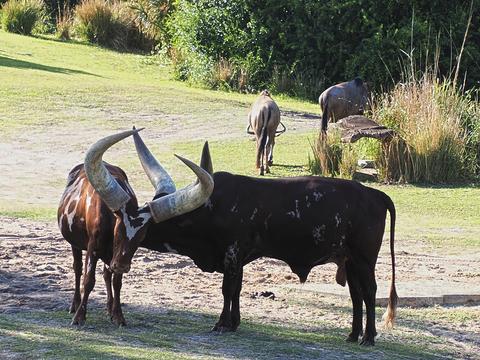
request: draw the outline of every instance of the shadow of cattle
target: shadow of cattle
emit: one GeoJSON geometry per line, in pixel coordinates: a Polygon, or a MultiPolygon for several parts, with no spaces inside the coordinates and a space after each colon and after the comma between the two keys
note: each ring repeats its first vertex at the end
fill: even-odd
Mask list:
{"type": "Polygon", "coordinates": [[[106,316],[97,309],[91,310],[89,324],[79,329],[65,325],[66,312],[32,312],[20,314],[0,314],[0,341],[3,345],[3,356],[27,356],[38,350],[41,343],[41,358],[62,358],[66,357],[114,359],[147,358],[199,358],[270,359],[274,358],[304,359],[323,358],[336,359],[351,358],[362,359],[399,357],[408,359],[423,358],[444,358],[450,356],[448,352],[438,351],[433,353],[421,345],[403,344],[392,337],[385,337],[375,348],[366,350],[356,344],[345,344],[343,334],[349,329],[325,324],[265,324],[246,319],[237,332],[219,335],[206,330],[206,324],[213,324],[217,316],[200,312],[171,309],[162,309],[139,306],[124,306],[130,315],[129,327],[117,329],[104,320],[106,316]]]}

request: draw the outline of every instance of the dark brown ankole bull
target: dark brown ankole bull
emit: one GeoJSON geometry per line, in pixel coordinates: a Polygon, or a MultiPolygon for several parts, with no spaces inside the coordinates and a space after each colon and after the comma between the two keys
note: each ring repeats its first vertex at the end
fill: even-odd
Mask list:
{"type": "Polygon", "coordinates": [[[169,193],[170,197],[151,202],[143,207],[139,207],[134,193],[124,172],[118,167],[101,162],[101,156],[106,149],[121,140],[137,132],[133,130],[110,136],[99,141],[90,148],[86,155],[85,164],[78,165],[70,171],[67,184],[58,209],[58,222],[62,235],[71,245],[74,259],[75,283],[75,291],[70,311],[75,314],[71,325],[81,325],[85,322],[88,298],[95,284],[95,268],[99,258],[105,263],[103,273],[107,291],[107,311],[116,325],[126,325],[120,303],[120,292],[122,284],[122,273],[129,270],[129,264],[119,268],[115,265],[108,267],[113,257],[120,258],[121,254],[115,253],[113,248],[120,249],[119,243],[133,242],[138,238],[143,238],[147,229],[145,225],[151,220],[150,207],[162,207],[164,217],[169,218],[168,206],[161,205],[166,201],[176,205],[172,212],[172,216],[187,212],[203,204],[210,194],[213,182],[208,174],[199,167],[185,159],[181,158],[199,177],[198,183],[184,189],[177,191],[168,175],[164,170],[155,174],[157,180],[154,185],[160,194],[169,193]],[[86,250],[85,266],[83,284],[83,294],[80,293],[80,281],[82,273],[82,250],[86,250]]]}
{"type": "MultiPolygon", "coordinates": [[[[375,322],[375,299],[377,286],[374,271],[383,236],[387,209],[391,218],[390,248],[392,264],[392,277],[389,301],[386,314],[386,324],[392,325],[395,317],[396,302],[394,244],[395,208],[390,198],[382,192],[362,185],[353,181],[312,176],[276,179],[264,179],[235,175],[225,172],[215,172],[213,176],[215,187],[205,205],[190,212],[168,219],[153,214],[154,221],[144,224],[147,228],[144,239],[138,237],[115,244],[117,256],[112,261],[116,269],[128,268],[138,245],[164,252],[173,252],[188,256],[204,271],[224,273],[222,289],[224,304],[220,317],[213,330],[218,332],[235,331],[240,323],[239,301],[242,283],[244,265],[263,256],[284,260],[303,283],[314,266],[332,262],[338,265],[336,281],[343,286],[348,282],[353,306],[352,330],[346,340],[356,342],[363,330],[363,314],[362,303],[366,305],[366,325],[361,345],[373,345],[376,333],[375,322]]],[[[156,168],[160,166],[148,150],[138,134],[134,134],[134,139],[141,162],[150,180],[155,184],[156,168]]],[[[204,147],[201,165],[211,173],[212,169],[208,147],[204,147]]],[[[163,197],[156,190],[159,201],[163,197]]]]}

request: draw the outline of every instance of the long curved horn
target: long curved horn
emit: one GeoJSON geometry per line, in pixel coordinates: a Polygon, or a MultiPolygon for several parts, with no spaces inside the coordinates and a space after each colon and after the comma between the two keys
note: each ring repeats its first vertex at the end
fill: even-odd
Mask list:
{"type": "Polygon", "coordinates": [[[130,197],[109,172],[103,163],[102,158],[105,151],[116,143],[133,134],[135,134],[143,129],[137,129],[123,132],[103,138],[98,141],[90,147],[86,154],[84,164],[85,169],[88,180],[99,194],[102,199],[112,211],[117,211],[130,200],[130,197]]]}
{"type": "Polygon", "coordinates": [[[214,183],[213,179],[208,172],[203,169],[192,162],[180,156],[174,155],[184,163],[197,175],[198,181],[182,189],[148,203],[154,220],[157,223],[186,213],[196,209],[206,202],[213,191],[214,183]]]}
{"type": "Polygon", "coordinates": [[[174,182],[170,176],[162,166],[158,162],[148,149],[138,133],[134,133],[134,139],[136,150],[143,168],[152,185],[154,186],[155,190],[155,195],[158,195],[162,193],[170,194],[175,192],[176,188],[174,182]]]}

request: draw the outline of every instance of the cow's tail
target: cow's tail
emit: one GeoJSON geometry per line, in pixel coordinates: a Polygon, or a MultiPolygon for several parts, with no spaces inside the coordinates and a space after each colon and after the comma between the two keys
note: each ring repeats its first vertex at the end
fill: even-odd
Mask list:
{"type": "Polygon", "coordinates": [[[260,158],[261,166],[263,166],[263,161],[265,154],[265,149],[267,141],[268,136],[268,132],[267,130],[269,121],[271,116],[271,112],[270,108],[268,108],[268,112],[267,119],[264,118],[264,112],[262,112],[263,122],[263,126],[261,131],[260,140],[257,156],[258,157],[260,158]]]}
{"type": "Polygon", "coordinates": [[[386,313],[383,316],[384,324],[386,328],[392,328],[394,325],[396,315],[396,311],[398,300],[398,296],[396,291],[395,282],[395,266],[394,243],[395,226],[396,214],[395,207],[392,201],[388,195],[384,194],[387,207],[390,214],[390,247],[392,266],[392,275],[391,282],[390,291],[386,313]]]}
{"type": "Polygon", "coordinates": [[[322,132],[326,133],[328,124],[328,102],[325,98],[322,114],[322,121],[321,128],[322,132]]]}

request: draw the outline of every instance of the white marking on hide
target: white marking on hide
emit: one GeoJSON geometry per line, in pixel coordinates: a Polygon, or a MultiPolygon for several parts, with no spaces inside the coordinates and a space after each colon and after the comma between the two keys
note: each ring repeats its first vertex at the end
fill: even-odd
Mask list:
{"type": "Polygon", "coordinates": [[[315,202],[321,201],[320,200],[324,195],[320,192],[313,192],[313,195],[315,202]]]}
{"type": "Polygon", "coordinates": [[[254,220],[256,213],[257,215],[258,210],[259,209],[255,208],[250,218],[250,220],[254,220]]]}
{"type": "Polygon", "coordinates": [[[345,239],[346,239],[346,236],[344,235],[342,235],[340,239],[340,247],[343,247],[345,239]]]}
{"type": "Polygon", "coordinates": [[[87,192],[86,199],[86,211],[87,213],[91,205],[92,196],[87,192]]]}
{"type": "Polygon", "coordinates": [[[214,209],[213,208],[213,204],[210,198],[205,202],[205,205],[204,206],[208,208],[210,210],[214,209]]]}
{"type": "Polygon", "coordinates": [[[80,219],[80,222],[85,222],[85,220],[82,216],[80,219]]]}
{"type": "Polygon", "coordinates": [[[235,244],[229,246],[225,254],[224,261],[225,268],[227,268],[229,265],[236,264],[238,252],[239,250],[237,242],[233,243],[235,244]]]}
{"type": "Polygon", "coordinates": [[[310,203],[308,195],[305,196],[306,207],[309,208],[311,205],[311,203],[310,203]]]}
{"type": "Polygon", "coordinates": [[[77,178],[74,183],[69,186],[65,189],[64,195],[61,199],[66,201],[67,197],[69,197],[65,205],[64,210],[64,214],[67,218],[67,221],[69,226],[69,230],[72,231],[72,228],[76,211],[81,194],[82,187],[84,180],[83,178],[77,178]],[[75,202],[73,210],[69,212],[70,205],[75,202]]]}
{"type": "Polygon", "coordinates": [[[326,227],[324,224],[320,226],[318,225],[313,228],[312,234],[315,244],[317,245],[321,242],[325,241],[324,235],[325,233],[326,227]]]}
{"type": "Polygon", "coordinates": [[[126,211],[126,204],[119,210],[122,214],[122,217],[126,232],[126,236],[128,241],[132,241],[137,233],[151,217],[151,215],[149,212],[143,213],[139,213],[136,218],[130,216],[126,211]],[[140,218],[141,220],[140,224],[136,225],[135,227],[132,223],[139,220],[140,218]]]}
{"type": "Polygon", "coordinates": [[[336,223],[336,227],[339,227],[339,223],[340,224],[342,220],[339,213],[336,213],[335,218],[336,223]]]}
{"type": "Polygon", "coordinates": [[[165,248],[166,248],[169,253],[178,254],[178,252],[167,243],[164,243],[165,248]]]}
{"type": "Polygon", "coordinates": [[[63,220],[64,214],[62,213],[58,221],[59,228],[61,229],[62,227],[63,220]]]}
{"type": "Polygon", "coordinates": [[[295,200],[295,211],[290,211],[286,213],[289,217],[300,219],[299,202],[298,200],[295,200]]]}
{"type": "Polygon", "coordinates": [[[230,212],[234,213],[238,212],[237,205],[237,203],[235,203],[230,210],[230,212]]]}

